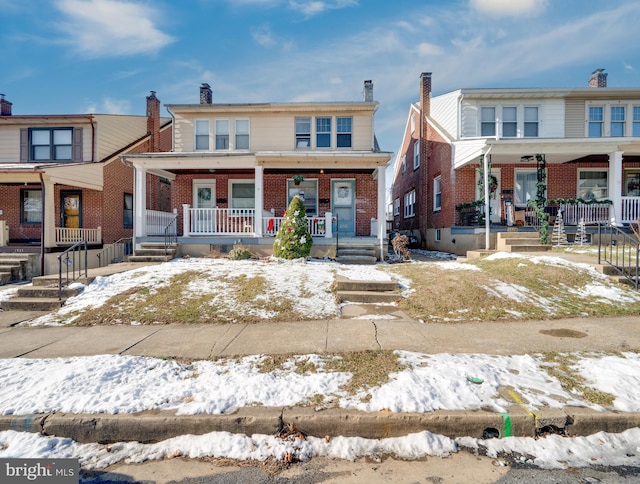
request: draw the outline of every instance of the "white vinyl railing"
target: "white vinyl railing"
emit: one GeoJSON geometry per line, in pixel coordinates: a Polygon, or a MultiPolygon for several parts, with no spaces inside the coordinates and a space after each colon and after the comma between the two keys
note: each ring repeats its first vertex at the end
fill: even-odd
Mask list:
{"type": "Polygon", "coordinates": [[[205,208],[187,208],[188,224],[188,231],[189,235],[232,235],[253,234],[254,230],[255,209],[205,208]]]}
{"type": "Polygon", "coordinates": [[[640,218],[640,197],[628,197],[624,196],[622,199],[622,213],[620,222],[625,223],[636,223],[640,218]]]}
{"type": "Polygon", "coordinates": [[[558,209],[562,211],[564,225],[578,225],[581,221],[589,225],[608,222],[610,218],[610,204],[600,203],[589,204],[578,203],[574,204],[560,204],[558,209]]]}
{"type": "MultiPolygon", "coordinates": [[[[309,233],[313,237],[326,237],[326,225],[327,225],[325,217],[306,217],[307,219],[309,233]]],[[[285,217],[268,217],[263,220],[263,234],[266,236],[275,236],[280,228],[280,227],[285,217]]]]}
{"type": "MultiPolygon", "coordinates": [[[[146,235],[165,235],[165,230],[174,219],[176,217],[176,213],[151,210],[146,210],[146,235]]],[[[174,232],[168,235],[176,235],[176,228],[175,230],[176,223],[169,229],[174,232]]]]}
{"type": "Polygon", "coordinates": [[[77,228],[55,227],[55,240],[56,244],[61,245],[74,244],[80,241],[85,241],[90,244],[102,243],[101,227],[93,228],[77,228]]]}

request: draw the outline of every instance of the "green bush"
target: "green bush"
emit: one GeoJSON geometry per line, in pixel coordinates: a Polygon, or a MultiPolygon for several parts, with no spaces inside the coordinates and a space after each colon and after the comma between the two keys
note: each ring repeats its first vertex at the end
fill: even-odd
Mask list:
{"type": "Polygon", "coordinates": [[[306,217],[306,209],[301,199],[296,194],[293,198],[285,214],[285,217],[276,235],[273,245],[273,252],[276,257],[287,259],[295,259],[309,256],[313,241],[308,229],[306,217]]]}
{"type": "Polygon", "coordinates": [[[233,246],[233,249],[229,253],[229,258],[233,260],[244,260],[248,259],[252,257],[252,255],[249,249],[245,247],[241,244],[237,244],[233,246]]]}

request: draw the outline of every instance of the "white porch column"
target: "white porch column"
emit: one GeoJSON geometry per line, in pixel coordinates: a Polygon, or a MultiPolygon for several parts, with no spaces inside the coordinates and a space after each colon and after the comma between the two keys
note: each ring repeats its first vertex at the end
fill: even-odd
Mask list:
{"type": "Polygon", "coordinates": [[[146,168],[135,166],[134,207],[134,248],[136,244],[135,238],[139,237],[143,237],[147,235],[146,218],[146,168]]]}
{"type": "Polygon", "coordinates": [[[255,166],[255,176],[254,180],[255,192],[255,208],[254,231],[257,237],[263,237],[263,220],[264,198],[264,170],[263,166],[255,166]]]}
{"type": "Polygon", "coordinates": [[[609,218],[612,225],[621,225],[622,215],[622,178],[623,174],[622,169],[622,161],[623,151],[617,151],[609,154],[609,184],[608,188],[609,196],[608,198],[613,202],[610,208],[609,218]]]}
{"type": "Polygon", "coordinates": [[[189,237],[190,235],[190,205],[188,204],[183,204],[183,237],[189,237]]]}
{"type": "Polygon", "coordinates": [[[49,248],[56,246],[55,228],[58,224],[59,219],[55,209],[55,184],[49,180],[43,178],[43,185],[44,199],[42,200],[44,209],[43,232],[43,247],[49,248]]]}
{"type": "Polygon", "coordinates": [[[332,212],[326,212],[325,215],[325,238],[332,238],[333,236],[332,229],[333,217],[332,212]]]}
{"type": "Polygon", "coordinates": [[[385,260],[384,245],[384,240],[386,233],[386,212],[385,208],[386,204],[386,165],[377,169],[378,184],[377,187],[377,207],[378,229],[378,236],[381,253],[380,254],[382,262],[385,260]]]}

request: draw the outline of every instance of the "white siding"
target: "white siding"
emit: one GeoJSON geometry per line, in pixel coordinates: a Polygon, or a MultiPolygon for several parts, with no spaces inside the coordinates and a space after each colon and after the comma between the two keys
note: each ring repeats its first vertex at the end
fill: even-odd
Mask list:
{"type": "Polygon", "coordinates": [[[476,102],[463,101],[461,107],[461,129],[460,138],[476,137],[479,136],[478,130],[479,124],[479,108],[476,102]]]}
{"type": "MultiPolygon", "coordinates": [[[[541,121],[539,136],[546,138],[563,138],[565,135],[565,103],[564,99],[553,99],[549,100],[545,100],[541,105],[539,114],[541,121]]],[[[530,101],[531,105],[534,105],[534,101],[530,101]]]]}
{"type": "MultiPolygon", "coordinates": [[[[147,118],[143,116],[101,115],[96,115],[96,144],[97,150],[95,162],[102,160],[132,143],[142,137],[147,133],[147,118]]],[[[83,150],[85,160],[90,160],[91,140],[91,130],[89,125],[84,131],[83,150]]]]}
{"type": "Polygon", "coordinates": [[[432,98],[430,104],[430,112],[431,118],[435,120],[439,126],[443,128],[452,139],[457,139],[459,130],[458,127],[458,98],[460,94],[460,91],[455,91],[443,95],[432,98]]]}
{"type": "Polygon", "coordinates": [[[13,162],[20,162],[20,127],[16,126],[11,126],[0,129],[0,162],[12,163],[13,162]]]}

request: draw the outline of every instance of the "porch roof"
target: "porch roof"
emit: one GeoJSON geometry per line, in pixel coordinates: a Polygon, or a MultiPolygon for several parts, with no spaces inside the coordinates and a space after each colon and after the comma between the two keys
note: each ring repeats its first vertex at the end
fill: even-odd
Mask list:
{"type": "Polygon", "coordinates": [[[103,190],[103,169],[104,163],[89,162],[45,163],[31,163],[18,162],[0,164],[0,183],[40,183],[42,174],[42,179],[54,183],[70,185],[96,190],[103,190]]]}
{"type": "Polygon", "coordinates": [[[607,155],[614,152],[622,152],[628,155],[640,155],[640,139],[635,138],[527,138],[508,139],[476,138],[452,142],[452,155],[455,169],[460,168],[471,163],[477,163],[480,156],[490,151],[492,164],[511,163],[520,162],[522,157],[531,155],[544,154],[547,163],[563,163],[592,155],[607,155]]]}

